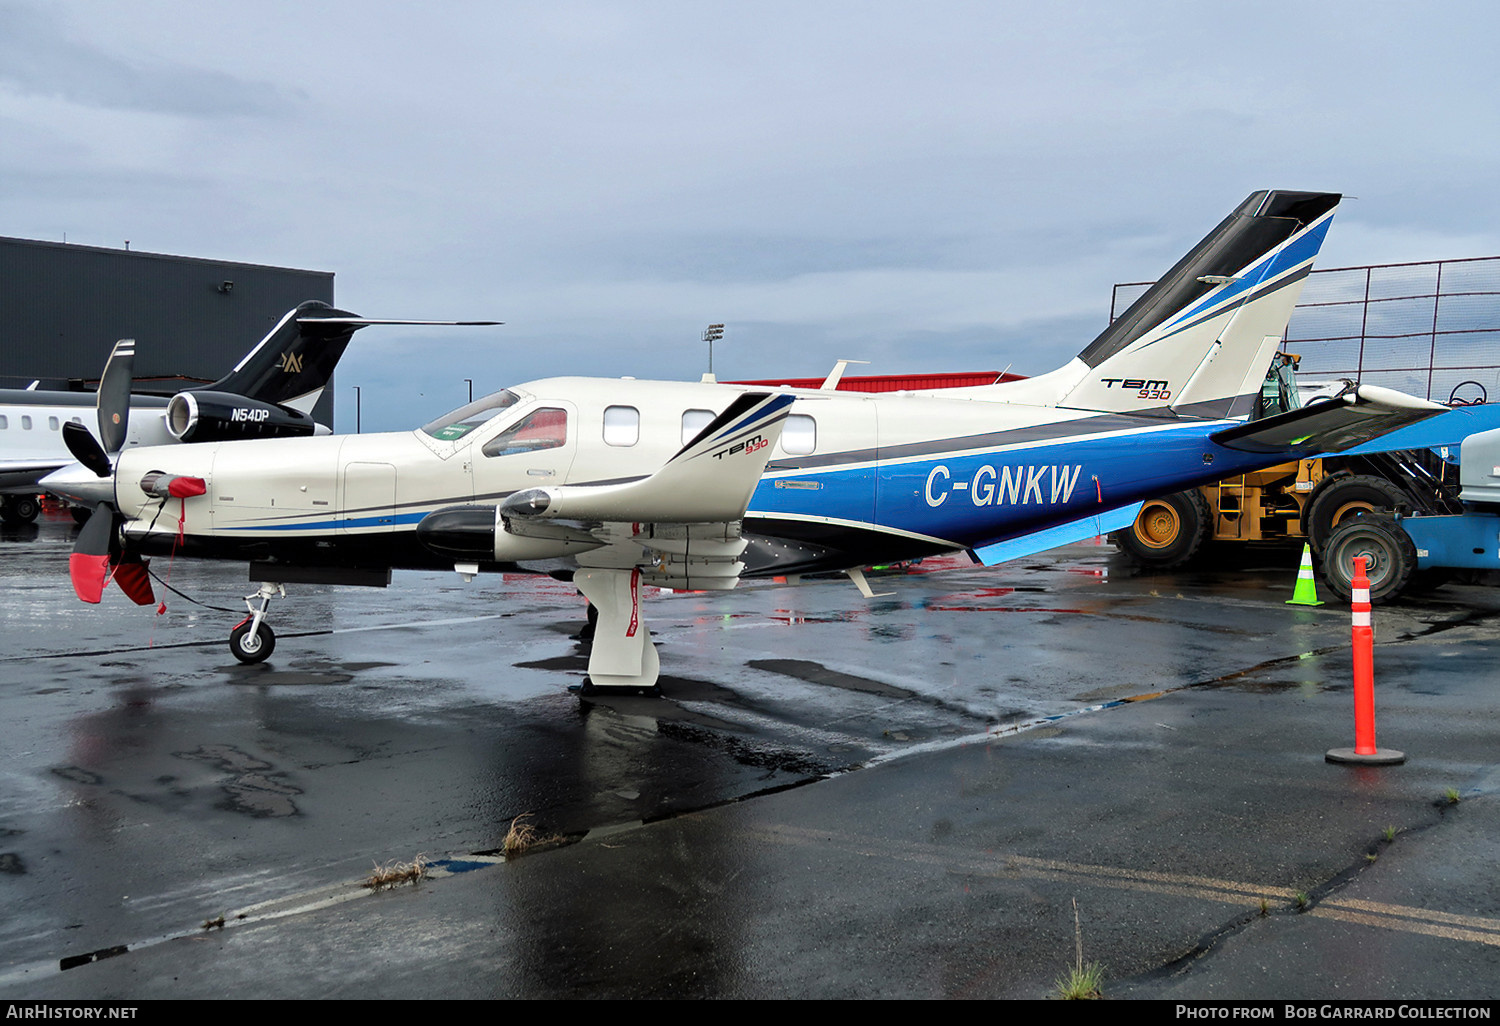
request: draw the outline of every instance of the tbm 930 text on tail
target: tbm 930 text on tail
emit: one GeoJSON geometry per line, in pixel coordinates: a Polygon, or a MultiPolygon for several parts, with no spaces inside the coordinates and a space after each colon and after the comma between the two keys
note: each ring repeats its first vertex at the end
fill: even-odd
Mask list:
{"type": "Polygon", "coordinates": [[[551,378],[502,390],[407,433],[252,440],[124,451],[114,466],[108,553],[74,561],[76,587],[96,600],[104,575],[155,552],[251,561],[252,580],[265,581],[230,645],[242,660],[265,658],[275,641],[264,614],[282,584],[312,580],[383,584],[400,568],[566,572],[599,612],[588,668],[591,688],[654,686],[660,664],[643,616],[643,588],[732,589],[741,578],[844,570],[863,588],[864,566],[962,550],[989,564],[1122,527],[1133,520],[1141,500],[1299,456],[1349,447],[1444,409],[1398,392],[1351,385],[1334,400],[1255,422],[1245,420],[1341,197],[1328,193],[1268,191],[1252,194],[1069,364],[1038,378],[910,395],[778,389],[700,382],[551,378]]]}

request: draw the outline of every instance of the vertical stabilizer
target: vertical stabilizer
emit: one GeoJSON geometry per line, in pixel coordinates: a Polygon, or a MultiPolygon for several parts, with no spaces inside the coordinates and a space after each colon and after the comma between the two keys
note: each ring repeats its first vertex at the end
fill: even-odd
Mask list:
{"type": "Polygon", "coordinates": [[[1057,401],[1059,406],[1102,411],[1214,418],[1247,414],[1339,203],[1340,194],[1279,191],[1255,192],[1099,336],[1073,362],[1082,369],[1077,382],[1057,401]]]}
{"type": "Polygon", "coordinates": [[[222,379],[197,391],[223,392],[290,407],[309,414],[328,383],[354,332],[362,325],[350,322],[355,316],[319,301],[304,301],[286,313],[263,339],[222,379]]]}

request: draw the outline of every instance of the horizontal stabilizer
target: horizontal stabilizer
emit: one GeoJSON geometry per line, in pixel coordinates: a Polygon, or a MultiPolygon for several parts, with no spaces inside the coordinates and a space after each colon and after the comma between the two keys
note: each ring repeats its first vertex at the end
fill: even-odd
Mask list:
{"type": "Polygon", "coordinates": [[[1215,432],[1209,439],[1226,448],[1257,454],[1283,454],[1292,457],[1322,453],[1340,453],[1406,426],[1446,412],[1446,407],[1400,392],[1375,386],[1360,385],[1331,400],[1318,401],[1300,409],[1215,432]]]}
{"type": "Polygon", "coordinates": [[[974,549],[973,554],[983,565],[990,566],[1127,528],[1134,523],[1144,503],[1137,502],[1127,506],[1082,518],[1002,542],[974,549]]]}
{"type": "Polygon", "coordinates": [[[1486,404],[1452,409],[1415,424],[1397,430],[1375,440],[1345,451],[1342,455],[1353,455],[1400,450],[1452,448],[1456,457],[1457,448],[1469,437],[1479,432],[1500,428],[1500,404],[1486,404]]]}
{"type": "Polygon", "coordinates": [[[740,396],[658,471],[645,479],[617,485],[567,486],[528,489],[511,495],[501,506],[502,515],[520,519],[545,518],[591,522],[716,523],[741,519],[779,437],[794,396],[784,393],[749,392],[740,396]]]}

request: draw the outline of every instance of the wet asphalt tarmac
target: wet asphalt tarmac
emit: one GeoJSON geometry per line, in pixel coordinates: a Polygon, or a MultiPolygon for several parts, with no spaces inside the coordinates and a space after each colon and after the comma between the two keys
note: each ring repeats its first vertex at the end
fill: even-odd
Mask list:
{"type": "Polygon", "coordinates": [[[224,613],[169,595],[162,617],[111,592],[99,608],[77,604],[65,576],[72,521],[54,516],[0,537],[0,998],[505,997],[1049,997],[1081,945],[1110,998],[1491,998],[1500,987],[1500,841],[1494,795],[1500,783],[1500,589],[1464,585],[1376,613],[1379,744],[1407,751],[1407,764],[1382,770],[1328,765],[1324,751],[1353,744],[1348,609],[1288,607],[1298,554],[1223,560],[1193,572],[1136,576],[1106,546],[1077,546],[995,569],[957,568],[872,579],[884,597],[866,601],[846,580],[652,598],[645,609],[663,660],[662,697],[581,701],[565,689],[583,678],[582,601],[565,583],[400,573],[389,591],[298,586],[271,610],[279,645],[267,665],[240,667],[223,644],[250,591],[242,565],[153,564],[176,587],[224,613]],[[375,868],[424,857],[428,878],[375,893],[361,886],[375,868]],[[507,862],[499,853],[517,816],[551,842],[507,862]]]}

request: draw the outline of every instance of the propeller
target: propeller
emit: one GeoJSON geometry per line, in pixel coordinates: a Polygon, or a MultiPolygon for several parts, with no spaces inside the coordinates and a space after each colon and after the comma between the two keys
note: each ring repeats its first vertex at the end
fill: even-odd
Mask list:
{"type": "MultiPolygon", "coordinates": [[[[112,577],[135,603],[145,605],[155,601],[144,559],[124,549],[120,542],[118,512],[109,501],[100,500],[79,533],[68,565],[76,595],[86,603],[100,603],[104,587],[112,577]]],[[[99,479],[113,479],[114,459],[124,445],[128,434],[135,340],[125,339],[116,342],[102,375],[97,395],[98,439],[81,424],[69,422],[63,426],[64,441],[72,455],[99,479]]]]}
{"type": "Polygon", "coordinates": [[[135,345],[134,339],[122,339],[115,344],[102,375],[96,399],[97,420],[99,433],[98,440],[82,425],[70,422],[63,426],[64,442],[76,460],[102,479],[112,474],[112,457],[123,447],[128,431],[135,345]]]}

